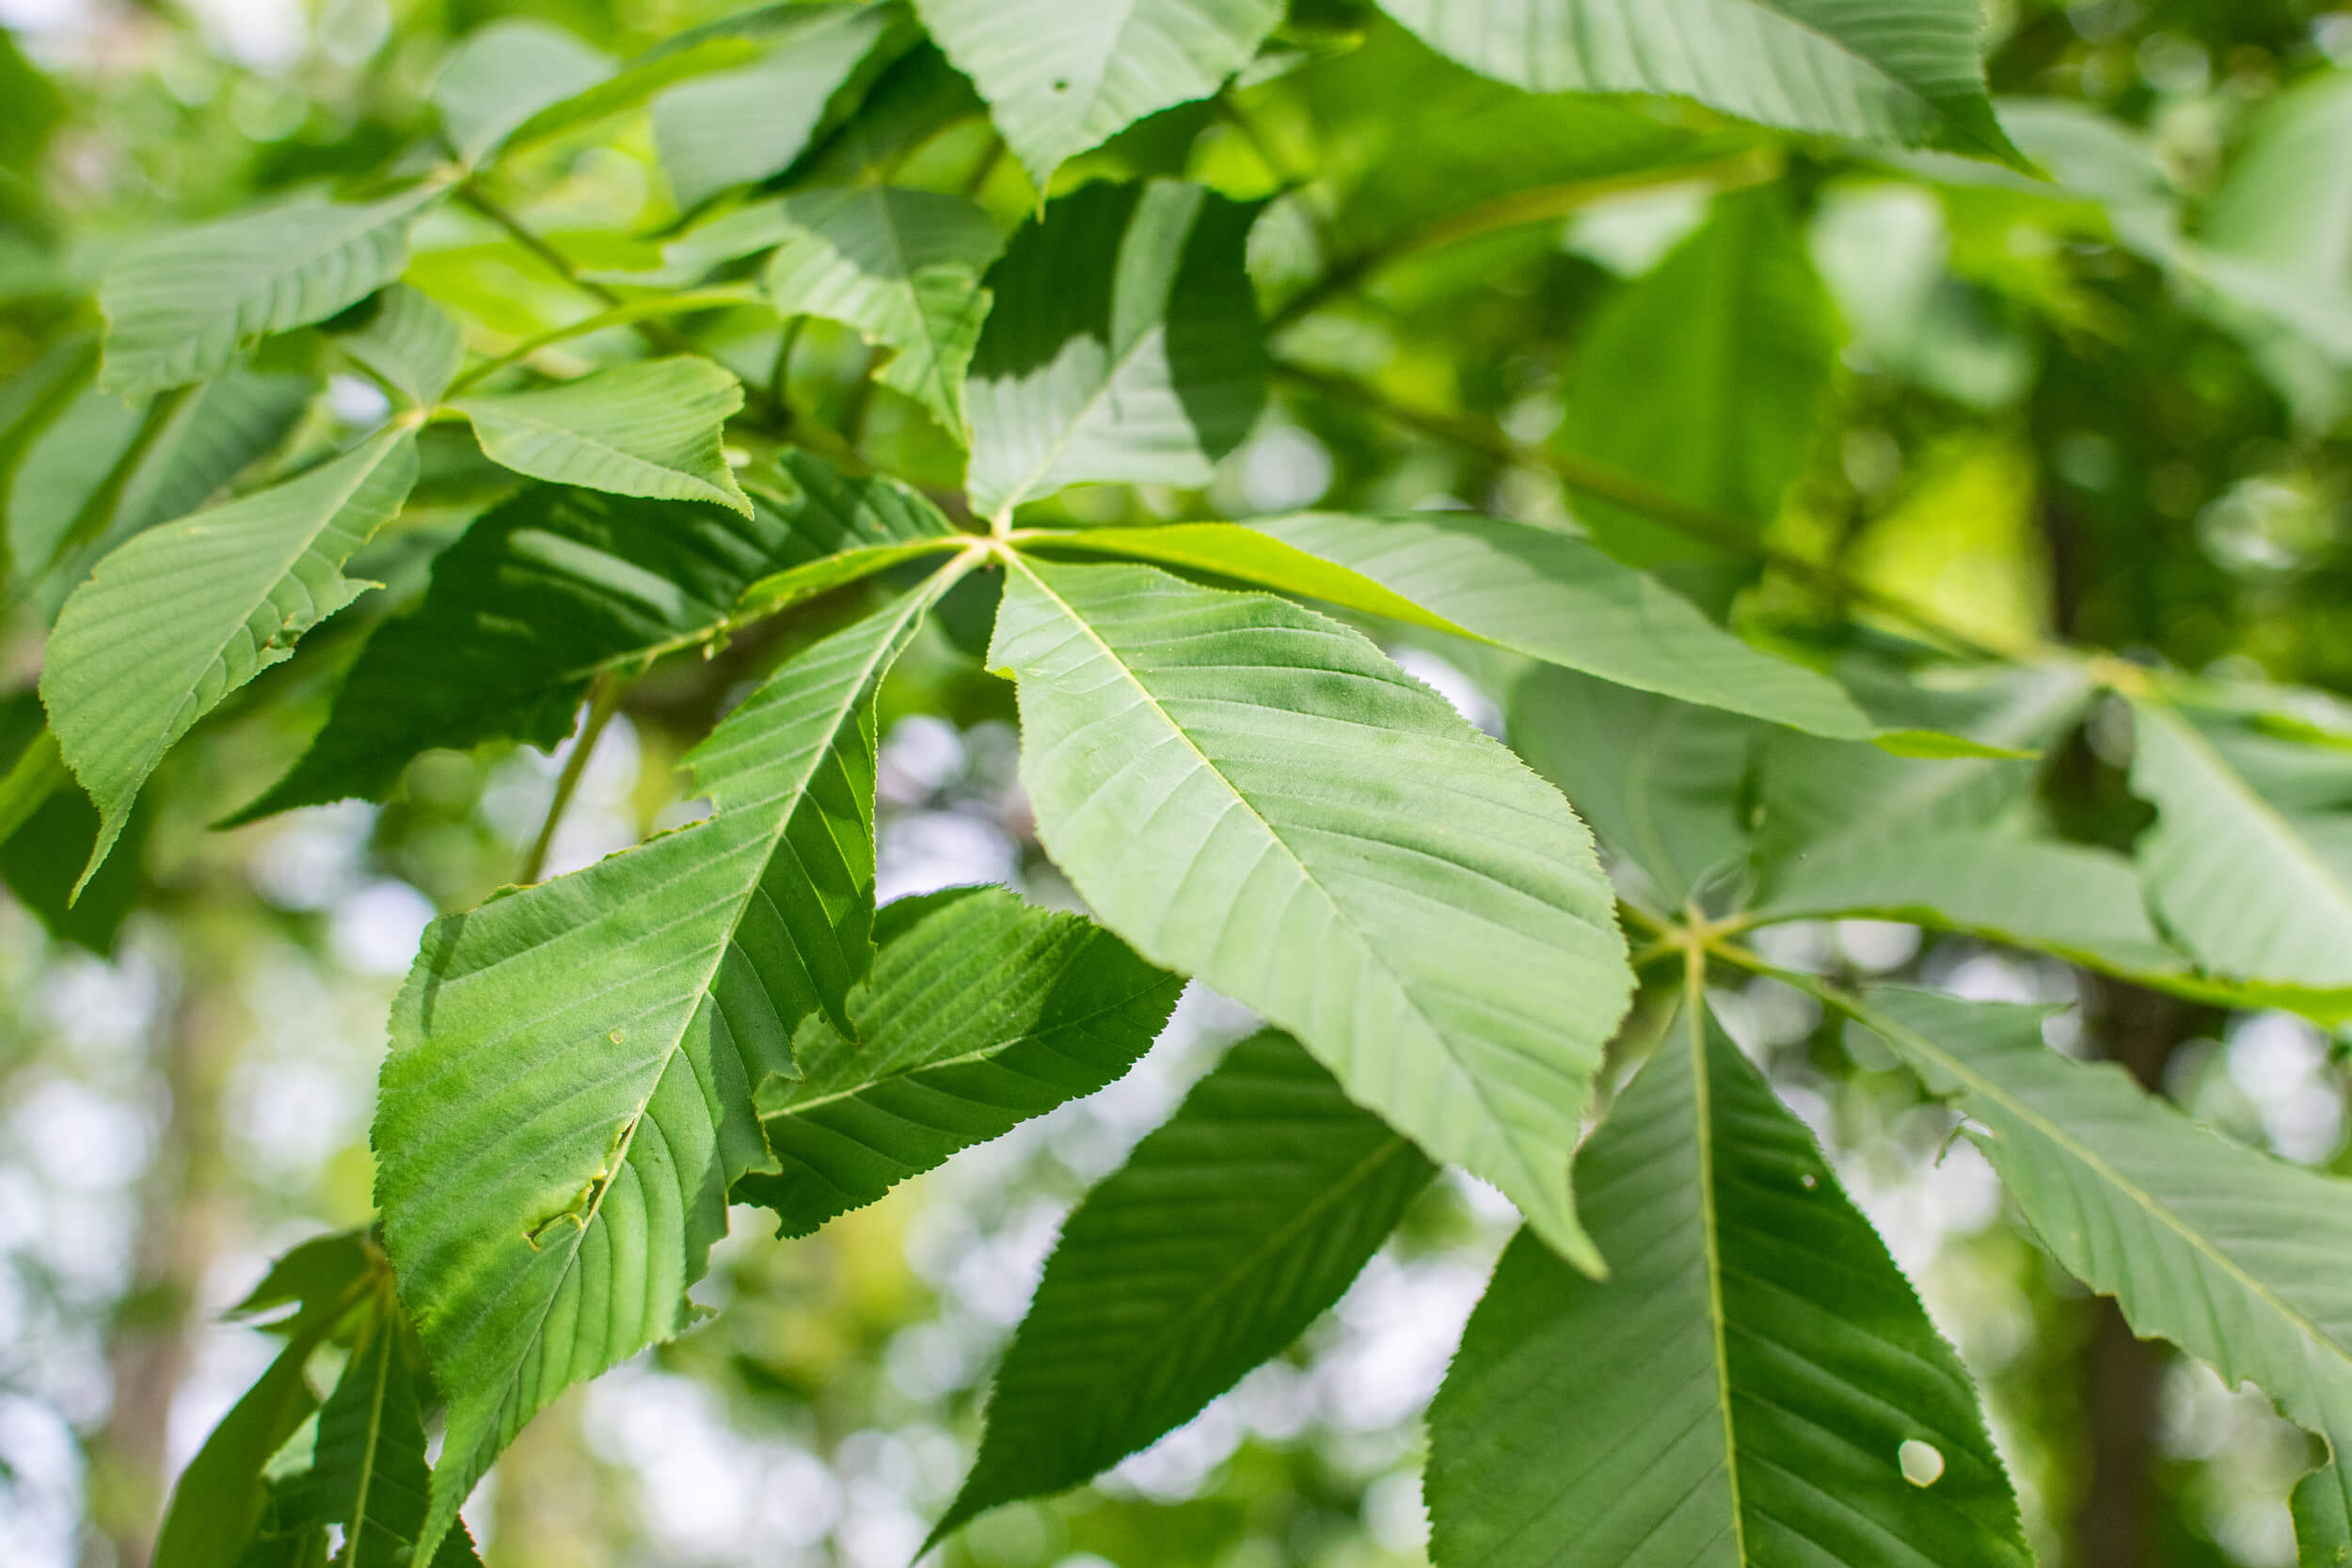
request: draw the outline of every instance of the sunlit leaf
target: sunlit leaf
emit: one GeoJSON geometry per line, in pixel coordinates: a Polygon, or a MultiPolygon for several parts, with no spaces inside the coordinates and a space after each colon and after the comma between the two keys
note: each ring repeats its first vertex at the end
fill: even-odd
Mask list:
{"type": "Polygon", "coordinates": [[[752,506],[735,479],[723,451],[722,423],[743,405],[742,388],[735,376],[707,358],[682,356],[615,367],[559,386],[512,393],[473,393],[453,400],[451,405],[470,420],[486,454],[507,467],[547,481],[628,496],[715,502],[749,515],[752,506]]]}

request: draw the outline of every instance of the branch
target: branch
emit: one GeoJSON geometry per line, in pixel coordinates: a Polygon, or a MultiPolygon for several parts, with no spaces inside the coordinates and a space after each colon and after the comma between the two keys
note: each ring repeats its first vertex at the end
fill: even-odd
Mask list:
{"type": "Polygon", "coordinates": [[[554,837],[605,727],[617,710],[626,689],[625,684],[609,670],[597,675],[592,687],[588,715],[580,729],[561,772],[543,822],[517,878],[518,886],[539,882],[554,837]]]}

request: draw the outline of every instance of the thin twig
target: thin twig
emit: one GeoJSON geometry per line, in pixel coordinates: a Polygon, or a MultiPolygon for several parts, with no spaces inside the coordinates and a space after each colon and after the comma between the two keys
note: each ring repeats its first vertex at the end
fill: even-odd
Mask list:
{"type": "Polygon", "coordinates": [[[539,881],[556,832],[585,771],[586,765],[609,721],[619,707],[626,684],[610,670],[598,674],[592,685],[588,713],[579,731],[556,784],[555,789],[536,837],[527,856],[517,879],[520,886],[539,881]]]}
{"type": "Polygon", "coordinates": [[[452,395],[468,390],[489,377],[564,341],[619,325],[635,325],[644,319],[661,315],[762,303],[758,295],[739,288],[694,291],[623,302],[596,314],[537,335],[468,371],[453,381],[448,390],[452,395]]]}

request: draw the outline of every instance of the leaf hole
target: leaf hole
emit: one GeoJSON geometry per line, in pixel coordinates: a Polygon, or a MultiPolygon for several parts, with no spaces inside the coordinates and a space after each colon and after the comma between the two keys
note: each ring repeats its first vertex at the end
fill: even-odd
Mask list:
{"type": "Polygon", "coordinates": [[[1913,1485],[1923,1488],[1933,1485],[1945,1472],[1945,1460],[1939,1449],[1931,1444],[1918,1439],[1907,1439],[1900,1444],[1898,1451],[1899,1465],[1905,1479],[1913,1485]]]}
{"type": "Polygon", "coordinates": [[[1800,1176],[1801,1185],[1807,1191],[1817,1190],[1819,1184],[1817,1176],[1810,1172],[1805,1172],[1800,1176]]]}

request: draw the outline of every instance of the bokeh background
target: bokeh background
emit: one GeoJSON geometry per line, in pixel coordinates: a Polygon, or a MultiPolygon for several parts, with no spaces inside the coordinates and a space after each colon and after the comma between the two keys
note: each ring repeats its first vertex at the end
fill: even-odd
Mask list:
{"type": "MultiPolygon", "coordinates": [[[[285,1245],[371,1214],[367,1131],[387,1003],[432,914],[470,905],[516,873],[566,759],[528,751],[426,757],[397,805],[316,808],[223,834],[206,823],[275,776],[301,740],[235,710],[184,746],[141,826],[129,918],[64,932],[0,892],[0,1568],[136,1565],[168,1480],[274,1349],[220,1316],[285,1245]]],[[[2352,478],[2344,381],[2276,332],[2235,321],[2079,217],[1987,182],[1917,181],[1827,162],[1803,175],[1809,243],[1848,336],[1835,418],[1774,537],[1971,626],[2082,637],[2196,667],[2352,689],[2352,478]]],[[[773,1243],[745,1212],[696,1294],[724,1317],[567,1397],[509,1451],[467,1513],[494,1567],[903,1568],[961,1476],[993,1360],[1023,1309],[1061,1216],[1250,1022],[1197,988],[1129,1079],[955,1161],[803,1243],[773,1243]]],[[[420,95],[449,40],[498,15],[540,15],[623,54],[732,6],[695,0],[0,0],[0,378],[23,369],[21,330],[123,235],[379,164],[421,130],[420,95]]],[[[1782,987],[1754,982],[1730,1010],[1981,1379],[2045,1562],[2092,1564],[2106,1510],[2145,1505],[2159,1522],[2153,1568],[2292,1564],[2286,1492],[2312,1454],[2261,1399],[2129,1336],[2008,1224],[1992,1172],[1883,1055],[1782,987]]],[[[950,1549],[959,1564],[1366,1568],[1422,1562],[1420,1416],[1514,1217],[1497,1196],[1459,1179],[1438,1185],[1349,1294],[1301,1345],[1093,1489],[988,1517],[950,1549]]],[[[2005,0],[1988,19],[1995,91],[2087,102],[2135,128],[2183,201],[2209,191],[2283,92],[2346,79],[2352,10],[2293,0],[2005,0]]],[[[1689,187],[1597,203],[1555,229],[1429,264],[1343,352],[1538,441],[1563,418],[1564,343],[1705,215],[1707,192],[1689,187]],[[1452,297],[1463,269],[1486,275],[1473,315],[1415,304],[1452,297]]],[[[984,603],[926,639],[887,690],[880,809],[881,896],[1000,879],[1048,904],[1071,898],[1029,836],[1006,697],[972,657],[984,603]]],[[[1217,480],[1224,508],[1461,504],[1556,520],[1569,509],[1553,477],[1405,435],[1294,388],[1217,480]]],[[[2346,1170],[2344,1043],[2289,1018],[2172,1007],[2138,1035],[2161,1043],[2135,1070],[2233,1136],[2292,1160],[2346,1170]]],[[[691,816],[673,764],[724,689],[647,682],[597,740],[548,862],[561,872],[691,816]]],[[[2058,1033],[2146,1005],[2059,965],[1874,922],[1768,932],[1777,960],[1847,974],[1917,975],[1965,995],[2081,1004],[2058,1033]]],[[[627,230],[662,222],[667,200],[642,134],[568,150],[541,212],[627,230]]],[[[2352,113],[2332,169],[2286,198],[2319,236],[2316,286],[2352,294],[2352,113]]],[[[417,248],[442,286],[532,299],[528,263],[472,232],[426,230],[417,248]]],[[[469,510],[461,486],[368,562],[394,603],[469,510]]],[[[1498,671],[1410,646],[1399,656],[1480,723],[1499,728],[1498,671]]],[[[861,396],[858,348],[815,328],[796,371],[816,401],[861,396]]],[[[14,475],[11,505],[54,505],[89,476],[35,451],[14,475]]],[[[1137,159],[1177,135],[1213,163],[1216,133],[1177,115],[1129,134],[1137,159]]],[[[37,626],[0,623],[0,687],[30,680],[37,626]]],[[[2074,743],[2090,775],[2113,777],[2097,723],[2074,743]]],[[[333,393],[364,424],[372,394],[357,382],[333,393]]],[[[1258,261],[1284,267],[1279,210],[1258,261]]]]}

